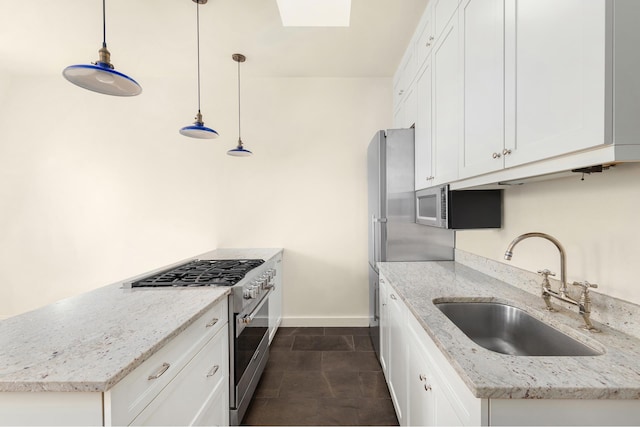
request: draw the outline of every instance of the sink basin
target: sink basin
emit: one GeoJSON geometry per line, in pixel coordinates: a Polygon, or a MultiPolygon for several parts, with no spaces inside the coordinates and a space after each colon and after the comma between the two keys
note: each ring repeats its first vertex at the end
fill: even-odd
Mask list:
{"type": "Polygon", "coordinates": [[[583,344],[533,317],[523,310],[506,304],[491,302],[436,302],[435,305],[462,331],[477,344],[489,350],[504,354],[520,356],[595,356],[603,354],[583,344]]]}

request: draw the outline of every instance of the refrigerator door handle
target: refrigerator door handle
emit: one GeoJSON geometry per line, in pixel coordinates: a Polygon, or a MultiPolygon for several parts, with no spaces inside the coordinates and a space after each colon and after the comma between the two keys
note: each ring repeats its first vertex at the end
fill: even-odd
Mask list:
{"type": "MultiPolygon", "coordinates": [[[[376,223],[385,223],[387,222],[387,218],[378,218],[374,215],[372,215],[371,225],[372,231],[373,248],[374,252],[374,263],[378,261],[378,255],[376,249],[377,249],[376,238],[376,223]]],[[[377,268],[376,266],[376,270],[377,272],[377,268]]]]}

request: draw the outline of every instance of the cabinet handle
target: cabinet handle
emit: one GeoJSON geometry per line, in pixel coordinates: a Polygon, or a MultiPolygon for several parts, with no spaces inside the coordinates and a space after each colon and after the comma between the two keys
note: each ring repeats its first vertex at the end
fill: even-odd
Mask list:
{"type": "Polygon", "coordinates": [[[429,39],[431,41],[435,40],[434,39],[434,36],[430,36],[429,39]]]}
{"type": "Polygon", "coordinates": [[[425,46],[428,47],[432,46],[431,45],[430,41],[429,43],[428,41],[425,46]]]}
{"type": "Polygon", "coordinates": [[[170,366],[170,364],[165,362],[162,365],[154,374],[150,375],[149,374],[148,380],[153,380],[158,378],[164,374],[168,369],[170,366]]]}
{"type": "Polygon", "coordinates": [[[404,92],[404,90],[400,90],[398,94],[398,95],[402,95],[404,92]]]}
{"type": "Polygon", "coordinates": [[[395,295],[393,294],[391,294],[390,297],[392,300],[396,300],[397,299],[395,295]]]}
{"type": "Polygon", "coordinates": [[[419,374],[419,378],[421,382],[424,381],[426,381],[426,377],[425,374],[419,374]]]}
{"type": "Polygon", "coordinates": [[[509,149],[503,149],[502,154],[506,156],[506,155],[510,155],[512,151],[509,149]]]}
{"type": "Polygon", "coordinates": [[[219,365],[214,365],[211,369],[207,374],[206,377],[211,377],[215,375],[219,369],[219,365]]]}
{"type": "Polygon", "coordinates": [[[210,322],[205,325],[206,329],[207,328],[214,326],[217,323],[219,319],[217,318],[213,318],[210,322]]]}
{"type": "Polygon", "coordinates": [[[492,155],[493,159],[497,159],[501,157],[501,154],[496,152],[495,151],[492,155]]]}
{"type": "Polygon", "coordinates": [[[432,390],[432,387],[430,385],[426,384],[424,386],[425,391],[427,391],[427,392],[432,390]]]}

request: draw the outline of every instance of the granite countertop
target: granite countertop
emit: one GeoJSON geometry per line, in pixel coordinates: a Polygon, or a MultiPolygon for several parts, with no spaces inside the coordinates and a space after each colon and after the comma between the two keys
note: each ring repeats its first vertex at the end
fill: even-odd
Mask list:
{"type": "Polygon", "coordinates": [[[396,262],[379,264],[380,271],[418,320],[475,396],[479,398],[503,399],[518,398],[543,399],[640,399],[640,339],[599,323],[593,322],[603,332],[595,334],[577,328],[583,322],[576,309],[562,308],[552,299],[554,306],[560,308],[560,312],[550,313],[543,310],[544,304],[541,298],[456,262],[396,262]],[[533,316],[595,349],[605,351],[603,355],[574,357],[564,356],[511,356],[490,351],[476,344],[452,323],[432,302],[437,299],[458,300],[492,301],[506,303],[523,309],[533,316]]]}
{"type": "Polygon", "coordinates": [[[280,253],[282,249],[217,249],[141,275],[48,305],[39,309],[0,321],[0,392],[24,391],[105,392],[191,324],[219,301],[226,299],[231,290],[226,287],[172,288],[168,289],[146,288],[132,289],[122,285],[131,280],[165,269],[192,259],[214,259],[259,258],[266,261],[280,253]]]}

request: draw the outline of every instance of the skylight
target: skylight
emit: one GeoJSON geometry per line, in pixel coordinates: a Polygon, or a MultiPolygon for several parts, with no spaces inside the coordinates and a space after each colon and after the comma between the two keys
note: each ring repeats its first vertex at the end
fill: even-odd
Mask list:
{"type": "Polygon", "coordinates": [[[283,26],[302,27],[348,27],[350,23],[351,0],[277,0],[277,2],[283,26]]]}

